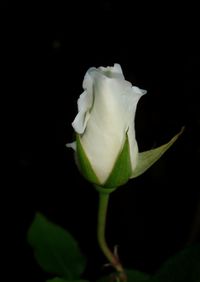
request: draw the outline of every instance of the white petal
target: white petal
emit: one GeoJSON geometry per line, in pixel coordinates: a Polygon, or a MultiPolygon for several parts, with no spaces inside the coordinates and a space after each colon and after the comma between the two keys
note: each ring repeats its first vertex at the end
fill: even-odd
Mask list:
{"type": "Polygon", "coordinates": [[[92,101],[93,101],[92,95],[89,95],[85,90],[80,96],[78,100],[78,109],[79,111],[72,124],[72,125],[74,129],[77,133],[82,134],[84,131],[86,127],[86,125],[90,115],[89,111],[92,105],[92,101]]]}
{"type": "Polygon", "coordinates": [[[141,89],[135,86],[131,87],[133,88],[135,94],[136,96],[136,94],[140,97],[145,94],[147,93],[147,91],[143,89],[141,89]]]}
{"type": "Polygon", "coordinates": [[[88,120],[90,116],[90,110],[93,104],[93,77],[89,74],[97,69],[95,68],[90,68],[87,72],[84,78],[83,82],[83,86],[84,90],[88,89],[81,94],[78,100],[78,113],[73,122],[72,125],[74,129],[77,133],[82,134],[85,130],[87,123],[88,120]]]}
{"type": "Polygon", "coordinates": [[[132,170],[134,170],[137,164],[138,160],[138,147],[135,134],[135,116],[136,112],[137,104],[142,95],[146,94],[148,92],[145,90],[143,90],[137,87],[133,86],[132,88],[134,100],[134,102],[132,106],[132,119],[130,122],[129,126],[128,135],[130,150],[131,160],[132,170]]]}
{"type": "Polygon", "coordinates": [[[122,69],[120,65],[120,64],[115,63],[113,69],[115,72],[119,72],[119,73],[123,74],[122,69]]]}
{"type": "Polygon", "coordinates": [[[66,144],[67,149],[68,148],[72,148],[75,152],[76,150],[76,140],[75,142],[69,143],[66,144]]]}
{"type": "MultiPolygon", "coordinates": [[[[126,133],[131,124],[134,120],[136,106],[139,99],[143,93],[137,87],[137,91],[133,89],[131,84],[120,77],[119,79],[114,78],[110,78],[106,75],[105,77],[105,71],[101,72],[93,69],[90,73],[91,77],[93,77],[94,83],[93,87],[95,95],[94,103],[90,117],[87,123],[87,128],[81,139],[82,144],[91,163],[98,177],[102,183],[104,183],[112,170],[116,159],[123,147],[126,133]]],[[[130,144],[133,144],[134,134],[130,144]]],[[[134,155],[134,149],[130,151],[134,155]]],[[[130,135],[134,131],[130,130],[130,135]]]]}

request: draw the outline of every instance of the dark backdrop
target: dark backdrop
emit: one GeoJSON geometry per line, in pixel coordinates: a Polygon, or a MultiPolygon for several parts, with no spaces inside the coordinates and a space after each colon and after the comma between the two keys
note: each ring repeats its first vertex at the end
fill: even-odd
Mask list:
{"type": "Polygon", "coordinates": [[[189,244],[198,241],[194,220],[199,202],[199,162],[200,158],[199,133],[200,126],[199,95],[200,56],[198,46],[198,22],[196,7],[187,4],[177,7],[167,4],[160,6],[134,1],[130,4],[107,1],[79,2],[64,5],[54,4],[33,6],[29,5],[7,5],[3,11],[3,51],[5,82],[4,94],[8,99],[9,110],[4,118],[9,120],[10,148],[13,169],[9,176],[12,183],[6,190],[6,216],[10,238],[8,263],[13,271],[7,272],[8,279],[13,273],[25,281],[45,281],[46,277],[35,262],[31,250],[26,242],[26,233],[36,211],[40,211],[53,221],[68,229],[79,241],[82,249],[89,261],[86,275],[93,279],[102,271],[101,267],[106,261],[98,248],[96,241],[96,218],[98,199],[93,187],[82,178],[75,165],[72,150],[66,149],[65,144],[73,140],[73,132],[71,124],[77,112],[76,101],[82,91],[82,81],[85,73],[89,67],[108,66],[120,62],[126,79],[139,87],[147,90],[148,94],[142,97],[138,105],[136,120],[136,133],[140,151],[166,143],[184,124],[185,132],[167,153],[145,174],[120,188],[112,195],[109,210],[107,236],[110,246],[119,245],[119,255],[125,266],[152,273],[169,257],[189,244]]]}

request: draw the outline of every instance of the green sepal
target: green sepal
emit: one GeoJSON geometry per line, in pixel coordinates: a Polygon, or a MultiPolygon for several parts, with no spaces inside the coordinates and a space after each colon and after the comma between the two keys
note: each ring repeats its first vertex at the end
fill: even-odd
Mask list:
{"type": "Polygon", "coordinates": [[[126,137],[125,142],[122,150],[119,154],[114,164],[114,166],[108,178],[104,184],[100,184],[100,182],[93,169],[82,146],[80,138],[80,135],[77,134],[76,145],[76,154],[79,169],[85,178],[92,183],[101,187],[104,189],[116,188],[126,183],[129,179],[132,173],[129,144],[128,138],[127,134],[126,137]]]}
{"type": "Polygon", "coordinates": [[[77,164],[79,168],[80,171],[85,178],[90,182],[97,185],[100,185],[100,182],[93,169],[83,148],[81,143],[80,136],[78,133],[76,136],[76,154],[77,164]]]}
{"type": "Polygon", "coordinates": [[[141,175],[142,174],[153,165],[156,161],[160,159],[160,158],[174,143],[182,133],[184,131],[184,127],[183,127],[180,132],[176,135],[167,143],[157,148],[147,151],[139,153],[138,159],[138,163],[136,167],[131,176],[131,178],[135,178],[141,175]]]}
{"type": "Polygon", "coordinates": [[[118,156],[116,160],[113,168],[111,173],[105,183],[106,184],[100,185],[104,188],[116,188],[126,183],[129,179],[132,174],[132,170],[130,154],[129,143],[128,139],[128,135],[126,133],[126,137],[124,145],[122,150],[118,156]]]}
{"type": "Polygon", "coordinates": [[[90,282],[87,280],[81,280],[83,279],[79,280],[68,280],[57,277],[53,278],[45,281],[48,282],[90,282]]]}

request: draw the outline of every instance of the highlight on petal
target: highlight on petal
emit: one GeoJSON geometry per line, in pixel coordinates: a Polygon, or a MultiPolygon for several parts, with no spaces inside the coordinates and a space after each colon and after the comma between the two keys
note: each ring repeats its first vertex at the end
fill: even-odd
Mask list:
{"type": "Polygon", "coordinates": [[[138,162],[136,167],[132,174],[131,178],[135,178],[142,174],[148,169],[165,153],[174,143],[183,132],[184,131],[184,127],[182,127],[181,131],[176,135],[167,143],[157,148],[147,151],[138,154],[138,162]]]}

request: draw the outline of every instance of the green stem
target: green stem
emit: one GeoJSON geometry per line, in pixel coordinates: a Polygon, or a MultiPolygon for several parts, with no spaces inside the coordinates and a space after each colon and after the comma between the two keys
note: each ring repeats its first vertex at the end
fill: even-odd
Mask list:
{"type": "Polygon", "coordinates": [[[99,202],[98,219],[98,223],[97,232],[98,242],[101,249],[104,254],[107,258],[108,260],[111,264],[116,270],[119,274],[119,277],[121,281],[125,281],[126,279],[125,273],[123,268],[117,256],[112,253],[108,246],[106,242],[105,236],[106,218],[108,206],[109,199],[110,193],[100,192],[99,190],[99,202]]]}

